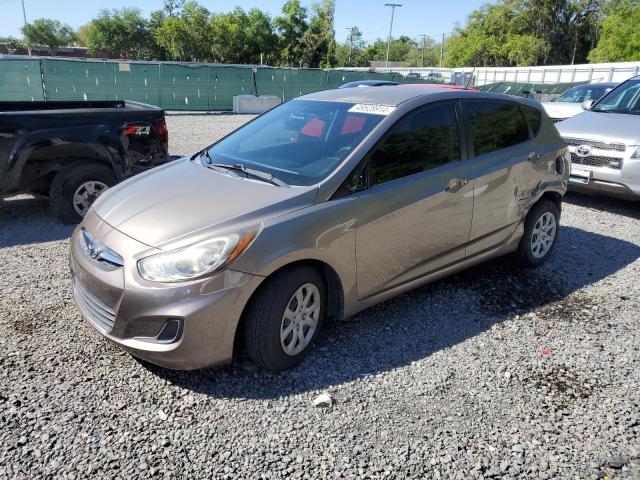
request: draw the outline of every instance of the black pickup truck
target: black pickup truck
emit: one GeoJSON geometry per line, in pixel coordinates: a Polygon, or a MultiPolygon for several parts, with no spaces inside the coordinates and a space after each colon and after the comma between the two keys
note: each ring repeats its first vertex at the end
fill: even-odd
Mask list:
{"type": "Polygon", "coordinates": [[[57,218],[66,223],[78,223],[98,196],[109,187],[130,176],[167,161],[168,133],[163,110],[157,107],[131,101],[76,101],[62,102],[48,101],[44,102],[0,102],[0,198],[21,193],[29,193],[48,196],[51,210],[57,218]]]}

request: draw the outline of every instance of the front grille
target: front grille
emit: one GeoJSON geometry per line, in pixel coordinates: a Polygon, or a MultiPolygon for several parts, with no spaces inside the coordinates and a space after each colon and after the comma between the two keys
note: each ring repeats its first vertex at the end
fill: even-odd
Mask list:
{"type": "Polygon", "coordinates": [[[570,138],[565,138],[565,143],[569,146],[578,146],[585,145],[602,150],[612,150],[622,152],[626,151],[626,145],[619,143],[606,143],[594,140],[590,140],[570,138]]]}
{"type": "Polygon", "coordinates": [[[90,292],[77,280],[75,281],[74,290],[75,296],[79,307],[83,312],[88,317],[108,332],[112,330],[115,319],[115,312],[103,302],[90,292]]]}
{"type": "Polygon", "coordinates": [[[573,164],[584,165],[588,166],[601,167],[605,167],[620,170],[622,167],[622,159],[618,158],[598,156],[591,156],[581,157],[575,154],[576,153],[571,153],[571,160],[573,164]]]}

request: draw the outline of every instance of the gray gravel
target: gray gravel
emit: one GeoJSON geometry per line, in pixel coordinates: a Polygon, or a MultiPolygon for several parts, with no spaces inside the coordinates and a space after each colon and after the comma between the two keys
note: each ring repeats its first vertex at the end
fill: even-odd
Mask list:
{"type": "MultiPolygon", "coordinates": [[[[309,359],[296,370],[278,375],[257,370],[245,359],[229,366],[196,372],[172,372],[144,365],[103,340],[84,323],[73,305],[67,263],[69,229],[53,220],[44,201],[25,197],[5,201],[0,211],[0,478],[9,478],[384,478],[612,478],[640,478],[640,337],[638,333],[640,290],[640,212],[637,204],[571,195],[565,205],[560,242],[550,263],[536,270],[518,271],[506,260],[494,261],[367,310],[345,322],[329,324],[309,359]],[[329,408],[314,408],[312,400],[325,391],[333,398],[329,408]]],[[[195,151],[250,117],[222,116],[169,116],[173,154],[195,151]]]]}

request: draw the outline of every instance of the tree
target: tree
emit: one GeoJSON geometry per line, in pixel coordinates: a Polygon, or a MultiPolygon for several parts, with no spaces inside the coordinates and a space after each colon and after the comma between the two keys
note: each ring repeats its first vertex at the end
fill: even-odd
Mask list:
{"type": "MultiPolygon", "coordinates": [[[[404,62],[411,50],[417,47],[416,42],[407,36],[401,36],[398,38],[392,38],[389,44],[389,61],[398,62],[404,62]]],[[[370,61],[386,61],[387,41],[382,39],[377,39],[374,43],[366,47],[365,52],[366,58],[370,61]]]]}
{"type": "Polygon", "coordinates": [[[90,28],[90,23],[85,25],[81,26],[76,30],[75,37],[76,44],[83,47],[86,47],[88,43],[88,36],[90,28]]]}
{"type": "Polygon", "coordinates": [[[241,7],[236,7],[233,12],[212,16],[209,22],[209,27],[212,34],[212,47],[215,61],[230,63],[251,63],[256,64],[260,63],[261,53],[266,61],[277,61],[278,50],[277,45],[277,37],[274,32],[270,17],[259,9],[253,8],[247,13],[241,7]]]}
{"type": "Polygon", "coordinates": [[[280,55],[282,63],[288,66],[300,66],[303,49],[300,41],[308,28],[307,20],[307,10],[301,6],[299,0],[289,0],[283,5],[282,10],[283,15],[275,18],[273,24],[279,37],[280,55]]]}
{"type": "Polygon", "coordinates": [[[486,5],[472,12],[468,17],[465,25],[456,29],[454,35],[450,36],[446,44],[445,64],[452,67],[459,66],[502,66],[575,63],[586,61],[587,55],[594,41],[601,12],[602,0],[500,0],[495,3],[486,5]]]}
{"type": "Polygon", "coordinates": [[[121,9],[102,10],[97,18],[90,22],[86,37],[88,52],[93,55],[99,52],[109,52],[124,58],[150,59],[152,55],[153,40],[148,33],[148,22],[142,15],[139,9],[126,7],[121,9]]]}
{"type": "Polygon", "coordinates": [[[622,2],[612,5],[607,10],[607,14],[601,25],[600,38],[596,46],[589,54],[589,60],[593,62],[607,62],[636,61],[640,60],[640,31],[638,27],[640,20],[640,1],[623,0],[622,2]]]}
{"type": "Polygon", "coordinates": [[[11,36],[7,37],[0,37],[0,43],[4,43],[6,46],[9,54],[20,54],[27,51],[27,47],[24,41],[11,36]]]}
{"type": "Polygon", "coordinates": [[[56,20],[46,19],[43,18],[35,20],[31,23],[24,25],[21,30],[24,36],[26,44],[30,46],[44,46],[48,47],[50,54],[55,55],[59,47],[68,45],[74,43],[75,35],[71,27],[56,20]]]}
{"type": "Polygon", "coordinates": [[[335,63],[335,32],[334,28],[335,0],[322,0],[322,3],[316,3],[312,5],[312,15],[308,28],[304,33],[301,41],[303,48],[301,62],[304,66],[315,68],[331,68],[335,63]]]}
{"type": "Polygon", "coordinates": [[[336,66],[368,66],[368,62],[364,54],[366,43],[363,38],[363,34],[358,27],[351,27],[346,40],[341,44],[336,45],[335,57],[336,61],[336,66]]]}
{"type": "Polygon", "coordinates": [[[404,66],[410,67],[431,66],[438,66],[440,59],[440,44],[430,37],[426,37],[418,42],[409,50],[404,59],[404,66]]]}
{"type": "Polygon", "coordinates": [[[212,50],[212,36],[209,21],[210,14],[208,10],[200,5],[195,1],[190,1],[185,4],[177,17],[173,16],[167,17],[155,31],[155,38],[159,46],[165,49],[170,59],[184,61],[211,61],[214,57],[212,50]]]}

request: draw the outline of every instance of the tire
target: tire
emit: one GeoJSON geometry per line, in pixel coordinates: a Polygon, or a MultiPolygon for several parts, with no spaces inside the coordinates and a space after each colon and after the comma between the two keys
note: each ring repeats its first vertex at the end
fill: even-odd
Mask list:
{"type": "Polygon", "coordinates": [[[96,197],[107,188],[113,186],[117,181],[114,173],[109,167],[97,163],[80,161],[67,165],[57,173],[52,182],[49,192],[49,205],[54,216],[62,222],[68,224],[75,224],[80,222],[84,216],[74,203],[74,196],[82,186],[94,185],[94,191],[101,190],[96,194],[87,194],[88,205],[92,204],[96,197]]]}
{"type": "Polygon", "coordinates": [[[313,268],[306,265],[280,271],[262,287],[251,301],[246,312],[244,335],[247,352],[253,361],[260,367],[276,372],[292,368],[301,363],[311,348],[320,330],[325,316],[326,298],[326,287],[323,277],[313,268]],[[309,305],[313,307],[314,296],[320,296],[316,299],[319,307],[313,332],[310,331],[311,326],[305,322],[314,323],[311,315],[305,320],[299,319],[293,322],[284,318],[286,309],[298,305],[293,296],[302,289],[303,298],[305,290],[310,296],[309,305]],[[292,343],[299,346],[305,345],[299,352],[295,347],[287,353],[284,346],[292,343]],[[283,340],[281,336],[281,330],[291,326],[291,333],[283,340]],[[298,336],[298,344],[294,342],[294,335],[298,335],[301,330],[304,341],[298,336]]]}
{"type": "Polygon", "coordinates": [[[517,259],[521,266],[529,268],[537,267],[545,262],[552,253],[556,246],[560,225],[560,213],[556,204],[552,201],[544,199],[535,204],[528,214],[525,221],[524,233],[516,252],[517,259]],[[546,237],[551,243],[542,240],[542,244],[535,241],[539,236],[536,232],[539,226],[542,226],[546,237]],[[554,224],[553,234],[549,235],[550,230],[549,222],[545,228],[544,219],[550,220],[552,216],[554,224]],[[539,246],[545,244],[544,248],[536,248],[536,244],[539,246]]]}

